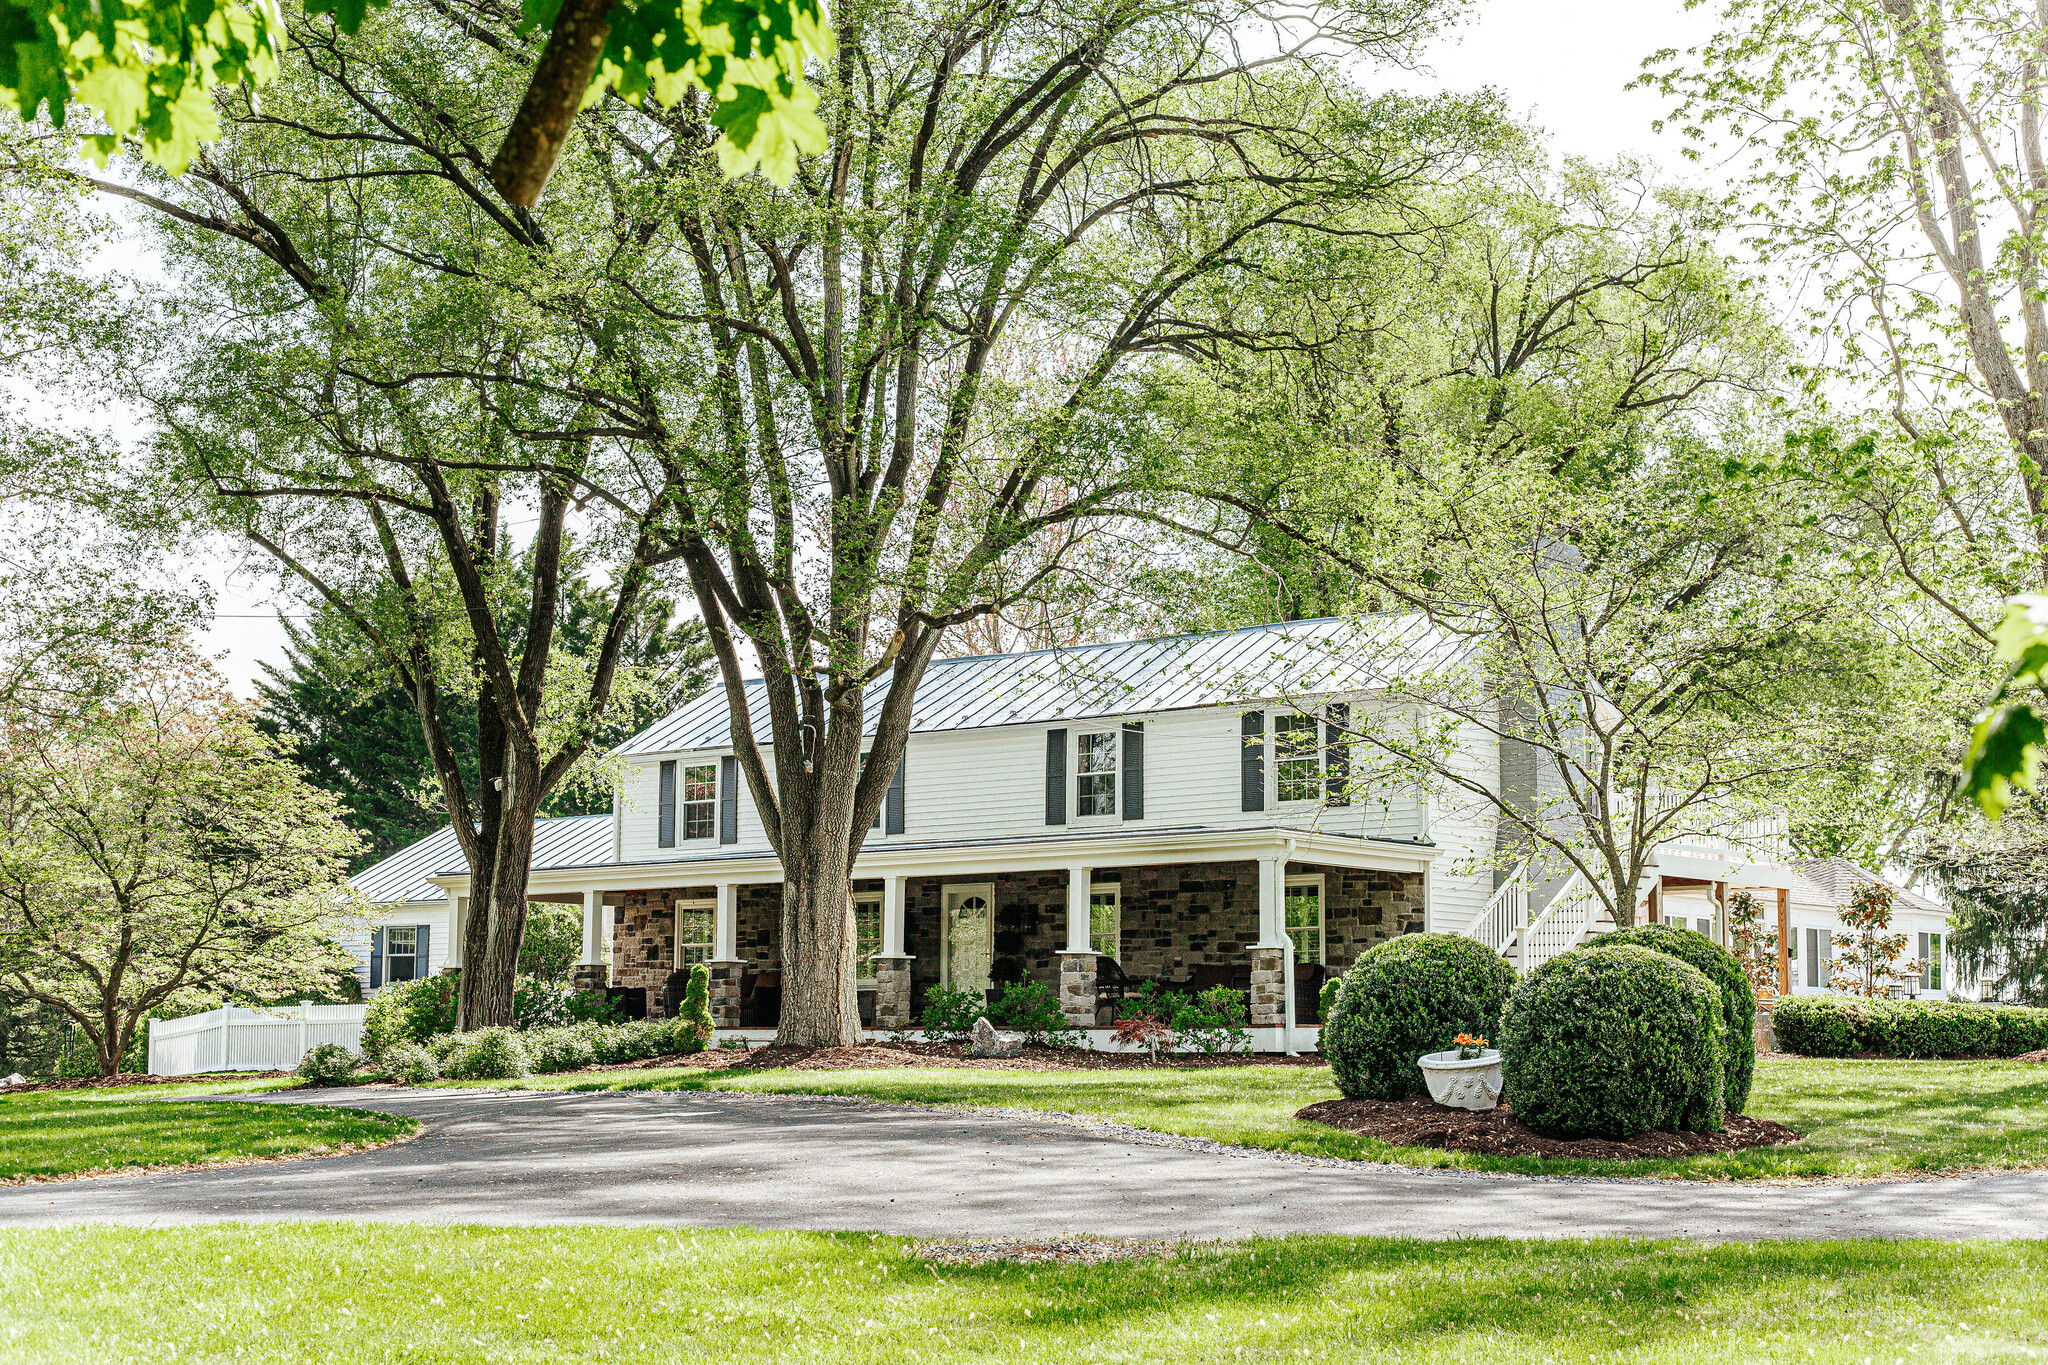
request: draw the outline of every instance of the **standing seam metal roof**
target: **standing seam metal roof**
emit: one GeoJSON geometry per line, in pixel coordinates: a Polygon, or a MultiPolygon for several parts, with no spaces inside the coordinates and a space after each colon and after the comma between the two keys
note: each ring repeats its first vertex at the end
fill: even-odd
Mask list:
{"type": "MultiPolygon", "coordinates": [[[[368,867],[350,879],[351,886],[375,905],[445,902],[445,892],[425,878],[435,875],[468,873],[468,865],[450,825],[368,867]]],[[[612,815],[601,814],[544,819],[535,823],[532,866],[535,870],[608,864],[612,861],[612,815]]]]}
{"type": "MultiPolygon", "coordinates": [[[[935,659],[928,667],[913,703],[911,731],[917,733],[1146,713],[1229,704],[1293,695],[1371,690],[1395,676],[1416,674],[1457,661],[1467,645],[1414,615],[1356,620],[1335,618],[1248,627],[1233,631],[1008,654],[935,659]]],[[[620,745],[615,752],[627,756],[727,747],[731,734],[724,687],[715,686],[620,745]]],[[[763,681],[751,678],[745,686],[758,740],[769,742],[763,681]]],[[[874,731],[887,690],[887,675],[867,688],[866,731],[874,731]]]]}

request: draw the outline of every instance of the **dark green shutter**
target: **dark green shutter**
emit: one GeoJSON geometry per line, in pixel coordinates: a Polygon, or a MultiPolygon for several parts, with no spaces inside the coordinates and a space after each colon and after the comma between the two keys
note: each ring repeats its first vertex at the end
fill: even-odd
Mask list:
{"type": "Polygon", "coordinates": [[[892,777],[885,799],[885,834],[892,835],[904,833],[905,827],[904,788],[907,752],[905,758],[900,761],[892,777]]]}
{"type": "Polygon", "coordinates": [[[1265,809],[1264,779],[1264,717],[1261,711],[1248,711],[1242,716],[1241,787],[1241,810],[1246,811],[1261,811],[1265,809]]]}
{"type": "Polygon", "coordinates": [[[1350,802],[1350,744],[1348,732],[1349,708],[1345,703],[1331,703],[1325,709],[1324,737],[1325,743],[1325,799],[1327,805],[1335,807],[1348,806],[1350,802]]]}
{"type": "Polygon", "coordinates": [[[721,758],[719,780],[720,815],[719,820],[719,843],[724,844],[738,843],[738,801],[739,773],[736,755],[728,755],[721,758]]]}
{"type": "Polygon", "coordinates": [[[675,846],[677,779],[677,763],[673,760],[661,761],[659,773],[658,847],[671,848],[675,846]]]}
{"type": "Polygon", "coordinates": [[[378,989],[383,983],[385,932],[383,928],[376,928],[373,933],[370,962],[369,985],[372,990],[378,989]]]}
{"type": "Polygon", "coordinates": [[[414,971],[415,979],[423,978],[429,974],[429,963],[430,925],[416,925],[416,953],[414,971]]]}
{"type": "Polygon", "coordinates": [[[1049,825],[1063,825],[1067,823],[1066,806],[1066,764],[1067,732],[1064,728],[1047,731],[1046,774],[1046,808],[1045,823],[1049,825]]]}
{"type": "Polygon", "coordinates": [[[1145,737],[1143,722],[1127,722],[1122,728],[1121,774],[1122,788],[1122,818],[1126,820],[1140,820],[1145,817],[1144,750],[1145,737]]]}

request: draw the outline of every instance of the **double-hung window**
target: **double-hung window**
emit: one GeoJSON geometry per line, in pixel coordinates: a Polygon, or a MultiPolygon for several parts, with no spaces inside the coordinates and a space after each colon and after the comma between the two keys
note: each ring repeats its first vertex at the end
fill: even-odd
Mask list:
{"type": "Polygon", "coordinates": [[[712,764],[686,766],[683,771],[683,837],[689,839],[714,837],[716,824],[717,784],[717,766],[712,764]]]}
{"type": "Polygon", "coordinates": [[[1943,937],[1940,933],[1920,934],[1921,957],[1924,963],[1923,977],[1926,990],[1938,992],[1944,989],[1942,966],[1943,946],[1943,937]]]}
{"type": "Polygon", "coordinates": [[[385,931],[385,958],[383,978],[386,983],[409,981],[418,977],[417,940],[417,926],[388,926],[385,931]]]}
{"type": "Polygon", "coordinates": [[[676,948],[676,964],[679,969],[709,960],[713,954],[715,927],[715,904],[706,902],[677,902],[675,912],[676,948]]]}
{"type": "Polygon", "coordinates": [[[873,959],[882,949],[882,896],[878,893],[858,893],[853,897],[855,937],[856,975],[859,980],[872,980],[874,973],[873,959]]]}
{"type": "Polygon", "coordinates": [[[1273,738],[1278,802],[1316,802],[1322,795],[1322,749],[1317,716],[1298,713],[1277,713],[1273,719],[1273,738]]]}
{"type": "Polygon", "coordinates": [[[1089,940],[1090,951],[1120,961],[1120,886],[1099,884],[1091,887],[1090,902],[1089,940]]]}
{"type": "Polygon", "coordinates": [[[1294,944],[1296,962],[1319,965],[1325,963],[1325,945],[1322,878],[1318,877],[1289,878],[1285,883],[1283,904],[1286,932],[1294,944]]]}
{"type": "Polygon", "coordinates": [[[1118,732],[1110,731],[1097,733],[1081,733],[1078,737],[1077,792],[1076,812],[1080,816],[1114,816],[1117,810],[1118,754],[1118,732]]]}

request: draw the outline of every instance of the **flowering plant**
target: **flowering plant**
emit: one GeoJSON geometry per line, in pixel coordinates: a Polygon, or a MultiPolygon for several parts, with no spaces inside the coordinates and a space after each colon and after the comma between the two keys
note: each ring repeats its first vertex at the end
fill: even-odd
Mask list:
{"type": "Polygon", "coordinates": [[[1460,1033],[1455,1040],[1459,1060],[1470,1060],[1479,1058],[1488,1041],[1485,1037],[1460,1033]]]}

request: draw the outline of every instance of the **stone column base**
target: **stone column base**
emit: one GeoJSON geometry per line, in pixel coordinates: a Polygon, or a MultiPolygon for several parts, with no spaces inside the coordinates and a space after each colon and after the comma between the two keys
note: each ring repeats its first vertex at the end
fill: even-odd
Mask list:
{"type": "Polygon", "coordinates": [[[706,962],[708,973],[708,1006],[715,1028],[728,1030],[740,1027],[742,976],[746,963],[742,960],[715,960],[706,962]]]}
{"type": "Polygon", "coordinates": [[[1254,1028],[1283,1028],[1285,1021],[1285,948],[1256,947],[1251,951],[1250,1026],[1254,1028]]]}
{"type": "Polygon", "coordinates": [[[888,956],[877,955],[872,958],[875,984],[874,1027],[885,1030],[899,1030],[912,1028],[911,1002],[912,998],[912,955],[888,956]]]}
{"type": "Polygon", "coordinates": [[[1061,952],[1060,957],[1060,985],[1059,996],[1061,1011],[1069,1027],[1087,1029],[1096,1027],[1097,1003],[1097,955],[1092,952],[1081,953],[1061,952]]]}
{"type": "Polygon", "coordinates": [[[572,987],[578,990],[600,991],[609,986],[609,970],[606,964],[578,964],[573,968],[571,981],[572,987]]]}

